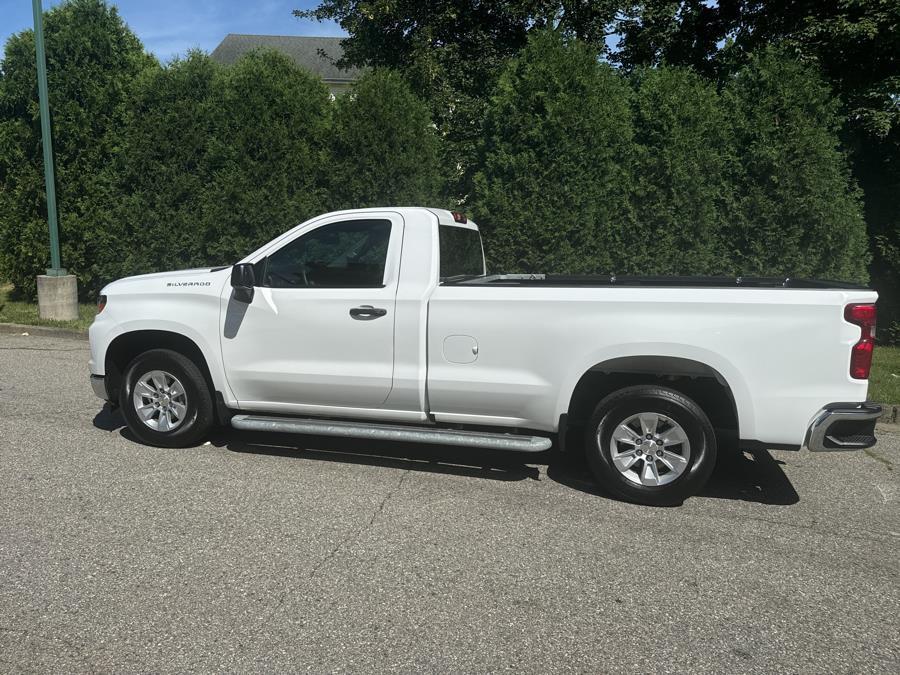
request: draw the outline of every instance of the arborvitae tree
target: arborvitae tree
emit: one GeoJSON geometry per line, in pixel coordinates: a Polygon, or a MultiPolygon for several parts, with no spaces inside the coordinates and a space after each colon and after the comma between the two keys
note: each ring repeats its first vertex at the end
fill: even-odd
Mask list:
{"type": "Polygon", "coordinates": [[[261,51],[247,54],[232,66],[218,71],[209,102],[211,126],[204,170],[209,181],[198,196],[202,203],[204,222],[201,226],[204,248],[208,262],[232,263],[281,232],[323,211],[330,96],[323,82],[277,51],[261,51]]]}
{"type": "Polygon", "coordinates": [[[853,144],[852,160],[854,173],[864,191],[865,218],[873,250],[873,258],[870,268],[872,287],[879,292],[878,307],[878,341],[900,344],[900,198],[900,123],[892,129],[889,136],[879,143],[872,143],[857,137],[857,142],[853,144]]]}
{"type": "Polygon", "coordinates": [[[408,84],[398,72],[378,68],[366,74],[355,84],[351,92],[336,101],[331,137],[331,158],[327,165],[329,186],[328,203],[331,209],[395,205],[436,205],[440,188],[441,168],[439,156],[439,140],[425,104],[413,94],[408,84]]]}
{"type": "Polygon", "coordinates": [[[850,176],[846,159],[839,148],[838,131],[840,127],[839,103],[831,94],[827,85],[814,70],[777,51],[769,50],[755,57],[728,83],[724,93],[724,104],[730,109],[741,172],[732,188],[739,203],[726,236],[736,253],[735,264],[743,273],[807,276],[866,281],[869,255],[860,194],[850,176]]]}
{"type": "Polygon", "coordinates": [[[414,92],[423,97],[444,141],[441,148],[444,168],[451,172],[450,192],[465,198],[470,192],[486,99],[506,61],[523,49],[529,34],[552,26],[567,37],[576,37],[591,44],[596,55],[606,50],[605,40],[609,23],[621,10],[621,3],[608,1],[574,2],[567,0],[521,0],[514,2],[487,2],[479,0],[322,0],[312,9],[294,11],[300,17],[337,23],[349,34],[343,44],[344,61],[357,66],[380,66],[400,70],[411,82],[414,92]]]}
{"type": "Polygon", "coordinates": [[[211,179],[207,164],[207,147],[212,130],[211,99],[219,67],[204,53],[195,51],[163,68],[146,71],[136,83],[126,125],[125,150],[112,168],[118,180],[118,189],[121,194],[117,216],[134,245],[121,251],[122,266],[108,270],[112,278],[125,274],[197,266],[209,262],[206,247],[208,223],[204,213],[204,194],[211,179]]]}
{"type": "MultiPolygon", "coordinates": [[[[116,239],[108,234],[117,225],[109,219],[117,196],[106,168],[120,150],[129,88],[141,70],[156,66],[153,58],[145,54],[140,42],[119,17],[117,11],[100,0],[70,0],[44,13],[50,111],[52,118],[62,259],[63,265],[78,276],[83,297],[92,295],[99,285],[98,271],[119,254],[116,239]]],[[[25,297],[35,298],[35,276],[49,266],[45,188],[37,95],[34,34],[28,29],[8,39],[0,71],[0,276],[12,282],[25,297]]]]}
{"type": "Polygon", "coordinates": [[[714,86],[689,69],[662,67],[637,71],[633,79],[636,91],[633,99],[636,157],[635,177],[631,192],[636,221],[629,246],[640,249],[643,242],[652,244],[652,251],[644,263],[628,271],[656,274],[719,274],[732,272],[730,245],[724,236],[734,201],[732,185],[735,158],[730,121],[714,86]]]}
{"type": "Polygon", "coordinates": [[[483,231],[490,268],[496,272],[553,272],[586,273],[629,269],[644,257],[644,250],[627,249],[622,245],[633,222],[629,202],[632,157],[634,152],[627,85],[609,66],[598,62],[595,51],[576,41],[568,41],[553,30],[534,33],[520,56],[513,61],[501,77],[496,91],[489,103],[481,155],[481,168],[476,175],[472,210],[483,231]]]}

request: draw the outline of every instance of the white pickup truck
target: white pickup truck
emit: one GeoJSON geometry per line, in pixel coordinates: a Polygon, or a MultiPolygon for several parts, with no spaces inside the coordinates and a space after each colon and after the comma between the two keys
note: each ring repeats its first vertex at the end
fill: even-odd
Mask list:
{"type": "Polygon", "coordinates": [[[478,227],[459,214],[427,208],[386,208],[335,212],[302,223],[229,267],[143,275],[119,280],[102,289],[99,313],[90,329],[92,385],[98,396],[121,407],[130,431],[144,443],[169,447],[194,446],[217,422],[240,429],[369,438],[526,451],[583,447],[600,486],[620,497],[646,504],[677,504],[703,487],[721,447],[847,449],[873,446],[878,406],[865,401],[875,330],[875,292],[854,285],[793,279],[513,275],[487,275],[478,227]]]}

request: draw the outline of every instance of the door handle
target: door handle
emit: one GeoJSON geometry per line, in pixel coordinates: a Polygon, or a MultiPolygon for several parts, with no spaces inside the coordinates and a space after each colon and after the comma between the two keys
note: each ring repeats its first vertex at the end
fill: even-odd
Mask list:
{"type": "Polygon", "coordinates": [[[349,312],[350,317],[357,320],[372,320],[386,315],[388,310],[381,308],[376,308],[370,305],[363,305],[359,307],[351,308],[349,312]]]}

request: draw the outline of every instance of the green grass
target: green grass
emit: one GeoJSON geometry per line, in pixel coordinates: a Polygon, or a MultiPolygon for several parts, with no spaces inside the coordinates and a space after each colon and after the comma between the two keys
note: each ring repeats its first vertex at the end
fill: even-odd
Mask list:
{"type": "Polygon", "coordinates": [[[900,346],[875,345],[872,370],[870,376],[868,398],[875,402],[891,404],[900,404],[900,346]]]}
{"type": "Polygon", "coordinates": [[[56,321],[39,319],[38,308],[36,304],[20,301],[14,301],[9,299],[12,288],[7,285],[0,285],[0,323],[13,323],[42,326],[60,327],[81,330],[86,330],[92,321],[96,313],[96,306],[92,304],[79,304],[79,319],[72,321],[56,321]]]}
{"type": "MultiPolygon", "coordinates": [[[[869,399],[881,403],[900,404],[900,346],[877,345],[874,352],[873,366],[869,383],[869,399]]],[[[11,287],[7,285],[0,285],[0,323],[15,323],[31,325],[52,326],[86,330],[95,316],[96,308],[94,304],[80,304],[79,309],[79,319],[75,321],[55,321],[43,320],[38,317],[38,309],[36,304],[19,301],[9,301],[11,287]]]]}

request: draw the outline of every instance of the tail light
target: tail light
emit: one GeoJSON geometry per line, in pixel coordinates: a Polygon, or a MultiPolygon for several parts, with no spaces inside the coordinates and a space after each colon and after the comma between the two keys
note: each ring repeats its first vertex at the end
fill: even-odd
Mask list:
{"type": "Polygon", "coordinates": [[[876,306],[872,304],[852,304],[845,307],[844,315],[845,321],[861,327],[861,336],[858,342],[852,348],[850,364],[850,376],[855,379],[868,379],[870,371],[874,346],[876,326],[876,306]]]}
{"type": "Polygon", "coordinates": [[[106,305],[107,301],[107,296],[101,294],[98,299],[97,308],[97,314],[101,313],[104,309],[106,305]]]}

